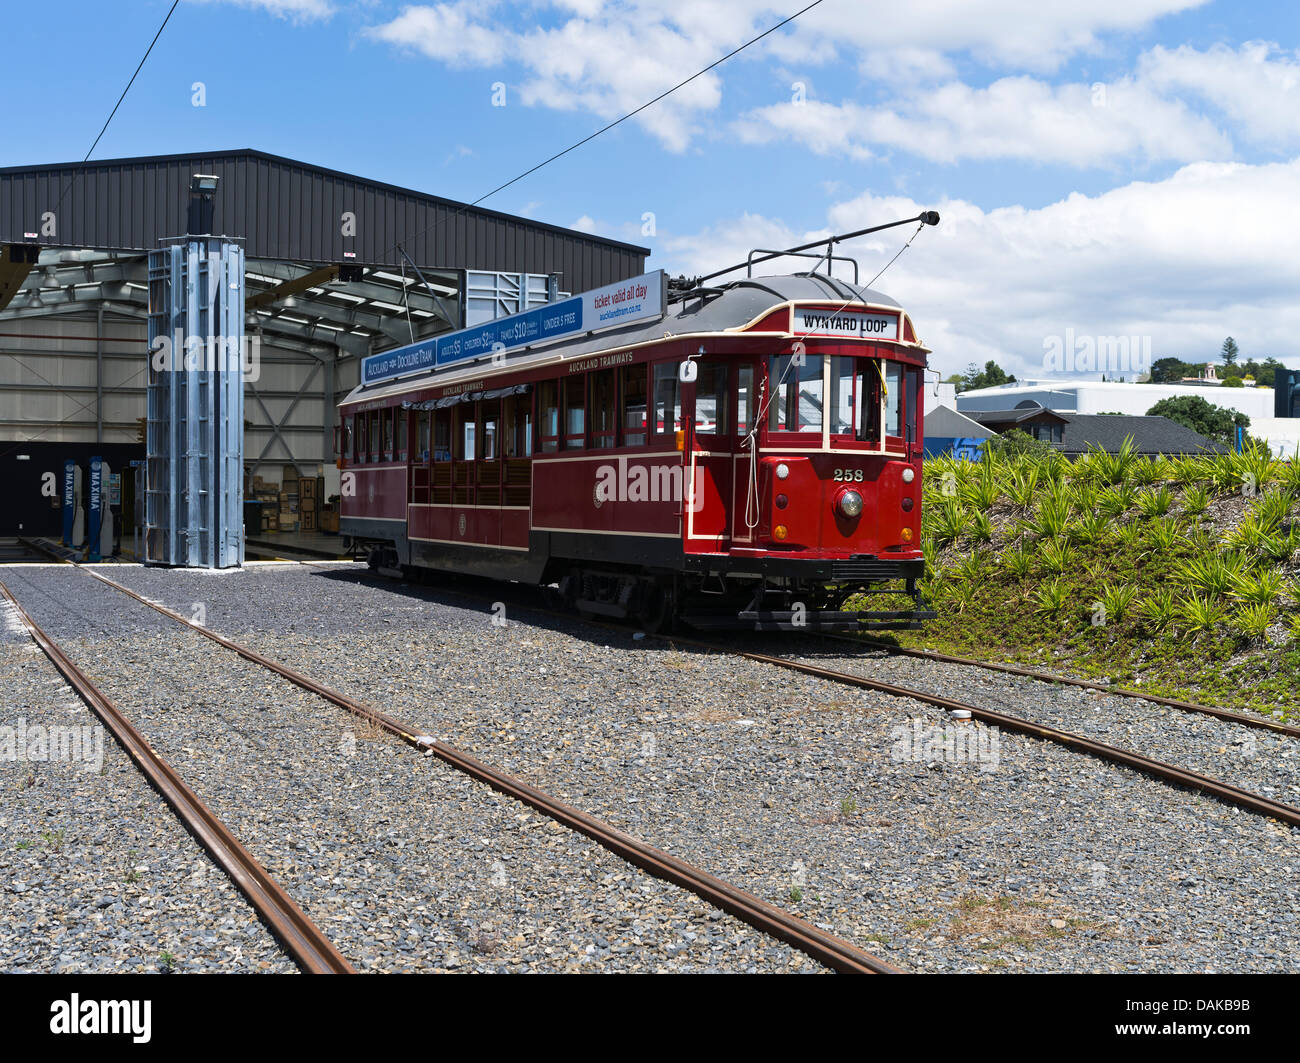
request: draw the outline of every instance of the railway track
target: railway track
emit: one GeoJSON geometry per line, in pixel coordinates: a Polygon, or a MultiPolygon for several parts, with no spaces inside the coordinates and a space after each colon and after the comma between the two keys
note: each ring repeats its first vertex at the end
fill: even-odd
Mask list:
{"type": "MultiPolygon", "coordinates": [[[[846,685],[925,703],[950,712],[966,712],[973,719],[1013,732],[1058,744],[1072,750],[1135,770],[1161,780],[1300,828],[1300,809],[1216,778],[1130,750],[973,703],[777,655],[749,650],[725,643],[675,635],[650,635],[646,636],[678,646],[739,656],[753,661],[846,685]]],[[[1292,737],[1300,737],[1300,730],[1265,718],[1254,718],[1213,707],[1167,699],[1148,698],[1139,692],[1128,691],[1126,696],[1142,698],[1185,711],[1210,716],[1251,727],[1259,727],[1292,737]]],[[[1059,681],[1112,693],[1111,688],[1081,680],[1071,680],[1025,669],[1026,676],[1046,683],[1059,681]]],[[[572,614],[530,604],[525,607],[540,615],[571,622],[579,619],[572,614]]],[[[494,597],[469,590],[438,587],[438,591],[484,601],[494,597]]],[[[626,633],[627,625],[584,619],[581,623],[626,633]]],[[[982,662],[957,659],[953,663],[978,665],[982,662]]],[[[845,640],[862,644],[865,640],[849,639],[845,640]]],[[[1001,672],[1010,665],[993,669],[1001,672]]]]}
{"type": "Polygon", "coordinates": [[[928,650],[903,647],[862,636],[828,634],[817,635],[819,639],[879,649],[894,655],[961,665],[1032,679],[1051,684],[1066,685],[1121,697],[1141,700],[1191,713],[1211,716],[1248,727],[1300,738],[1300,728],[1258,715],[1248,715],[1217,707],[1163,697],[1140,691],[1000,662],[990,662],[928,650]]]}
{"type": "Polygon", "coordinates": [[[112,701],[98,688],[28,614],[6,586],[0,582],[0,590],[38,646],[179,817],[188,831],[222,868],[304,973],[356,973],[353,967],[323,933],[176,772],[152,747],[112,701]]]}
{"type": "Polygon", "coordinates": [[[309,692],[357,716],[423,752],[431,754],[453,768],[590,839],[648,874],[690,891],[713,906],[732,915],[757,930],[787,944],[829,968],[842,973],[899,973],[898,969],[853,944],[712,875],[697,866],[650,845],[434,737],[420,733],[419,729],[331,688],[302,673],[203,626],[100,573],[78,565],[89,576],[309,692]]]}

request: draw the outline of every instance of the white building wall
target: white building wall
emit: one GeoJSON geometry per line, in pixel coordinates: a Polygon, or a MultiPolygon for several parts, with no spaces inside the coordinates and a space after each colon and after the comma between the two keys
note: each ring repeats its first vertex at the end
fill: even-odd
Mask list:
{"type": "Polygon", "coordinates": [[[952,383],[941,382],[933,383],[927,382],[924,388],[924,402],[923,413],[928,416],[935,409],[940,406],[945,406],[951,409],[956,409],[956,386],[952,383]]]}
{"type": "Polygon", "coordinates": [[[1052,381],[1026,381],[1014,384],[963,392],[956,397],[957,409],[962,412],[1013,409],[1022,401],[1033,400],[1050,410],[1084,414],[1117,413],[1143,416],[1154,404],[1166,398],[1189,396],[1199,397],[1214,405],[1244,413],[1254,421],[1272,417],[1274,410],[1274,394],[1272,388],[1234,388],[1114,382],[1063,383],[1052,381]]]}

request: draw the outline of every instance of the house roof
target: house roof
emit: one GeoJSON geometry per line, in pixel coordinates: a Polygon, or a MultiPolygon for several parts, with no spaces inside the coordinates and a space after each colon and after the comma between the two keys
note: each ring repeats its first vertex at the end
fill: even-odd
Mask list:
{"type": "Polygon", "coordinates": [[[1024,403],[1015,409],[997,410],[972,410],[960,411],[962,415],[981,424],[988,425],[1017,424],[1034,419],[1064,423],[1069,419],[1067,415],[1047,409],[1036,403],[1024,403]]]}
{"type": "Polygon", "coordinates": [[[1137,416],[1098,414],[1086,415],[1070,414],[1063,417],[1067,421],[1063,434],[1062,451],[1067,454],[1082,454],[1092,447],[1099,446],[1111,452],[1117,452],[1125,439],[1131,436],[1139,454],[1168,454],[1227,453],[1227,448],[1180,424],[1161,416],[1137,416]]]}

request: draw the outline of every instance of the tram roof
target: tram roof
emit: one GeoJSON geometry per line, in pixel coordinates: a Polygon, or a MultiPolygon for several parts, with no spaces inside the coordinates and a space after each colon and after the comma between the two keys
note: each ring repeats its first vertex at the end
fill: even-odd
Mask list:
{"type": "Polygon", "coordinates": [[[496,366],[480,361],[416,373],[355,388],[342,403],[376,400],[417,389],[440,387],[540,366],[580,359],[615,349],[675,337],[738,330],[770,310],[792,301],[859,302],[903,311],[899,303],[883,293],[817,272],[748,278],[685,292],[671,292],[664,317],[510,353],[504,365],[496,366]]]}

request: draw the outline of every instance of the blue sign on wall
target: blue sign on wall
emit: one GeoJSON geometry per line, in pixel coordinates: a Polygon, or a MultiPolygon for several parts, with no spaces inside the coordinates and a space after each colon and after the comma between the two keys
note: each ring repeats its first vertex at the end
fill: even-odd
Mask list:
{"type": "Polygon", "coordinates": [[[76,464],[71,460],[66,460],[64,466],[63,490],[62,499],[63,539],[64,546],[72,546],[76,506],[75,486],[76,480],[76,464]]]}
{"type": "Polygon", "coordinates": [[[88,556],[90,561],[102,561],[99,550],[105,497],[102,479],[102,469],[103,463],[101,457],[92,457],[90,463],[88,530],[87,536],[88,556]]]}

